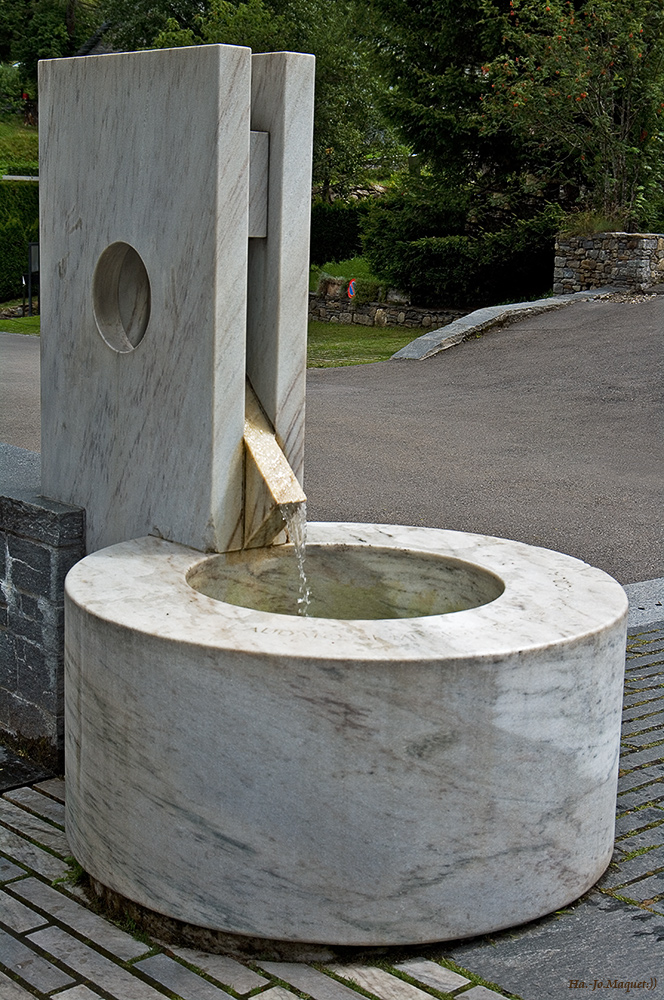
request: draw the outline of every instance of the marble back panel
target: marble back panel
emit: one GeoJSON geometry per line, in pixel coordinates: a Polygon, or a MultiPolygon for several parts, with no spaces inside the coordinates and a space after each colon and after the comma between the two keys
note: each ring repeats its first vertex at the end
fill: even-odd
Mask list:
{"type": "Polygon", "coordinates": [[[298,274],[286,269],[303,302],[297,338],[280,344],[272,310],[266,321],[273,334],[261,341],[260,382],[275,424],[297,429],[283,433],[301,466],[302,448],[313,57],[288,52],[259,57],[254,74],[272,98],[257,98],[256,130],[273,134],[254,137],[254,194],[267,171],[273,192],[250,203],[250,151],[252,60],[250,49],[217,45],[47,61],[40,64],[40,148],[42,288],[42,493],[86,508],[88,552],[128,538],[152,534],[211,552],[241,547],[243,524],[243,443],[247,323],[249,235],[261,236],[264,264],[254,296],[262,304],[279,293],[280,284],[262,277],[280,273],[281,215],[303,201],[288,232],[298,242],[298,274]],[[288,171],[281,121],[290,117],[306,125],[295,132],[303,147],[288,146],[297,181],[285,201],[276,169],[288,171]],[[274,393],[290,402],[288,414],[275,420],[274,393]],[[304,102],[294,111],[279,109],[297,81],[293,97],[304,102]]]}

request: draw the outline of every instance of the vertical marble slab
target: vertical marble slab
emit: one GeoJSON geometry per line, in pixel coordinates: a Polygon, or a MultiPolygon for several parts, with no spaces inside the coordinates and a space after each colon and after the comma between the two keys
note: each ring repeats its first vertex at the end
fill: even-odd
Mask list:
{"type": "Polygon", "coordinates": [[[40,64],[40,146],[42,338],[42,490],[46,496],[86,508],[88,552],[137,535],[154,534],[204,550],[228,550],[242,545],[242,502],[246,292],[248,239],[251,58],[250,49],[218,45],[45,61],[40,64]]]}
{"type": "Polygon", "coordinates": [[[247,374],[264,410],[275,428],[277,440],[297,477],[302,481],[303,466],[311,181],[311,163],[315,58],[302,53],[280,52],[252,55],[252,129],[270,133],[267,238],[251,240],[249,251],[249,285],[247,327],[247,374]]]}

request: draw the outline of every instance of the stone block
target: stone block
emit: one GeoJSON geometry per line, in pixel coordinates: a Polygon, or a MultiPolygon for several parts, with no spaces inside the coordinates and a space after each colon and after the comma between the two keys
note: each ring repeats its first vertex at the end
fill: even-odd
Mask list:
{"type": "Polygon", "coordinates": [[[0,929],[0,953],[2,957],[3,964],[8,971],[17,973],[33,987],[43,992],[49,992],[57,988],[61,988],[74,982],[71,976],[57,968],[24,943],[12,937],[0,929]]]}
{"type": "Polygon", "coordinates": [[[18,537],[12,534],[7,535],[7,544],[9,560],[9,572],[12,586],[33,594],[46,594],[50,596],[51,588],[52,549],[47,546],[22,537],[18,537]]]}
{"type": "Polygon", "coordinates": [[[205,980],[189,969],[164,954],[158,954],[136,963],[134,967],[144,972],[159,983],[186,1000],[229,1000],[230,995],[211,983],[205,980]]]}
{"type": "Polygon", "coordinates": [[[48,923],[48,919],[39,914],[34,910],[0,890],[0,907],[3,923],[19,934],[35,929],[48,923]]]}
{"type": "Polygon", "coordinates": [[[410,959],[405,961],[397,963],[396,967],[421,982],[443,992],[454,990],[466,985],[470,982],[467,978],[433,961],[422,959],[410,959]]]}
{"type": "Polygon", "coordinates": [[[62,893],[34,878],[28,878],[12,886],[13,891],[25,901],[46,911],[49,915],[86,938],[123,960],[133,959],[148,951],[149,946],[136,940],[108,921],[101,918],[85,906],[71,899],[62,893]]]}
{"type": "Polygon", "coordinates": [[[5,629],[0,629],[0,685],[6,690],[16,691],[17,687],[16,652],[16,640],[14,634],[5,629]]]}
{"type": "MultiPolygon", "coordinates": [[[[268,980],[230,957],[187,948],[172,947],[170,950],[185,961],[201,970],[208,975],[222,983],[229,986],[237,993],[246,993],[257,988],[268,984],[268,980]]],[[[268,995],[263,992],[262,997],[268,995]]]]}
{"type": "Polygon", "coordinates": [[[93,985],[100,986],[109,993],[118,996],[130,996],[134,1000],[163,1000],[163,993],[154,988],[58,927],[50,927],[27,936],[27,941],[32,942],[82,976],[93,985]]]}
{"type": "Polygon", "coordinates": [[[41,818],[48,819],[64,828],[64,808],[62,803],[30,787],[22,787],[6,793],[4,797],[10,801],[27,809],[41,818]]]}
{"type": "Polygon", "coordinates": [[[360,988],[384,1000],[430,1000],[430,994],[409,983],[394,976],[382,969],[371,966],[363,966],[362,965],[334,965],[328,966],[334,973],[357,984],[360,988]]]}
{"type": "Polygon", "coordinates": [[[0,496],[0,523],[5,531],[29,538],[36,542],[54,546],[81,541],[85,530],[85,514],[82,509],[40,497],[36,495],[28,497],[0,496]]]}

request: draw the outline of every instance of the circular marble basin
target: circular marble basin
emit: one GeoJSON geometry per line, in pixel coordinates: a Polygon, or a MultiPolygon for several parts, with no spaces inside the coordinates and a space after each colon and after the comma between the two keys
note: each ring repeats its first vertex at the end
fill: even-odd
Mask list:
{"type": "Polygon", "coordinates": [[[613,843],[627,603],[623,589],[606,574],[570,557],[508,540],[435,529],[338,523],[310,524],[307,563],[313,594],[310,618],[296,616],[297,564],[291,546],[212,556],[150,536],[94,552],[71,569],[66,582],[66,723],[67,833],[74,856],[99,883],[143,906],[194,925],[249,937],[338,945],[377,945],[434,942],[496,931],[559,909],[586,891],[607,868],[613,843]]]}

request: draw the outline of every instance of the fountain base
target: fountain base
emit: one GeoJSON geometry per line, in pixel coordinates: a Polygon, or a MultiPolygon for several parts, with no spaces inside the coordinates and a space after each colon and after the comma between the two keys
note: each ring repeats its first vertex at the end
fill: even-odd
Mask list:
{"type": "Polygon", "coordinates": [[[609,864],[613,843],[627,604],[623,589],[606,574],[566,555],[497,538],[421,527],[313,523],[308,528],[314,567],[325,575],[328,598],[316,606],[317,574],[312,572],[313,618],[283,613],[290,569],[285,569],[289,549],[212,556],[149,536],[95,552],[73,567],[66,584],[67,833],[73,854],[96,881],[142,906],[196,926],[249,937],[348,946],[415,944],[473,936],[525,922],[567,905],[590,887],[609,864]]]}

